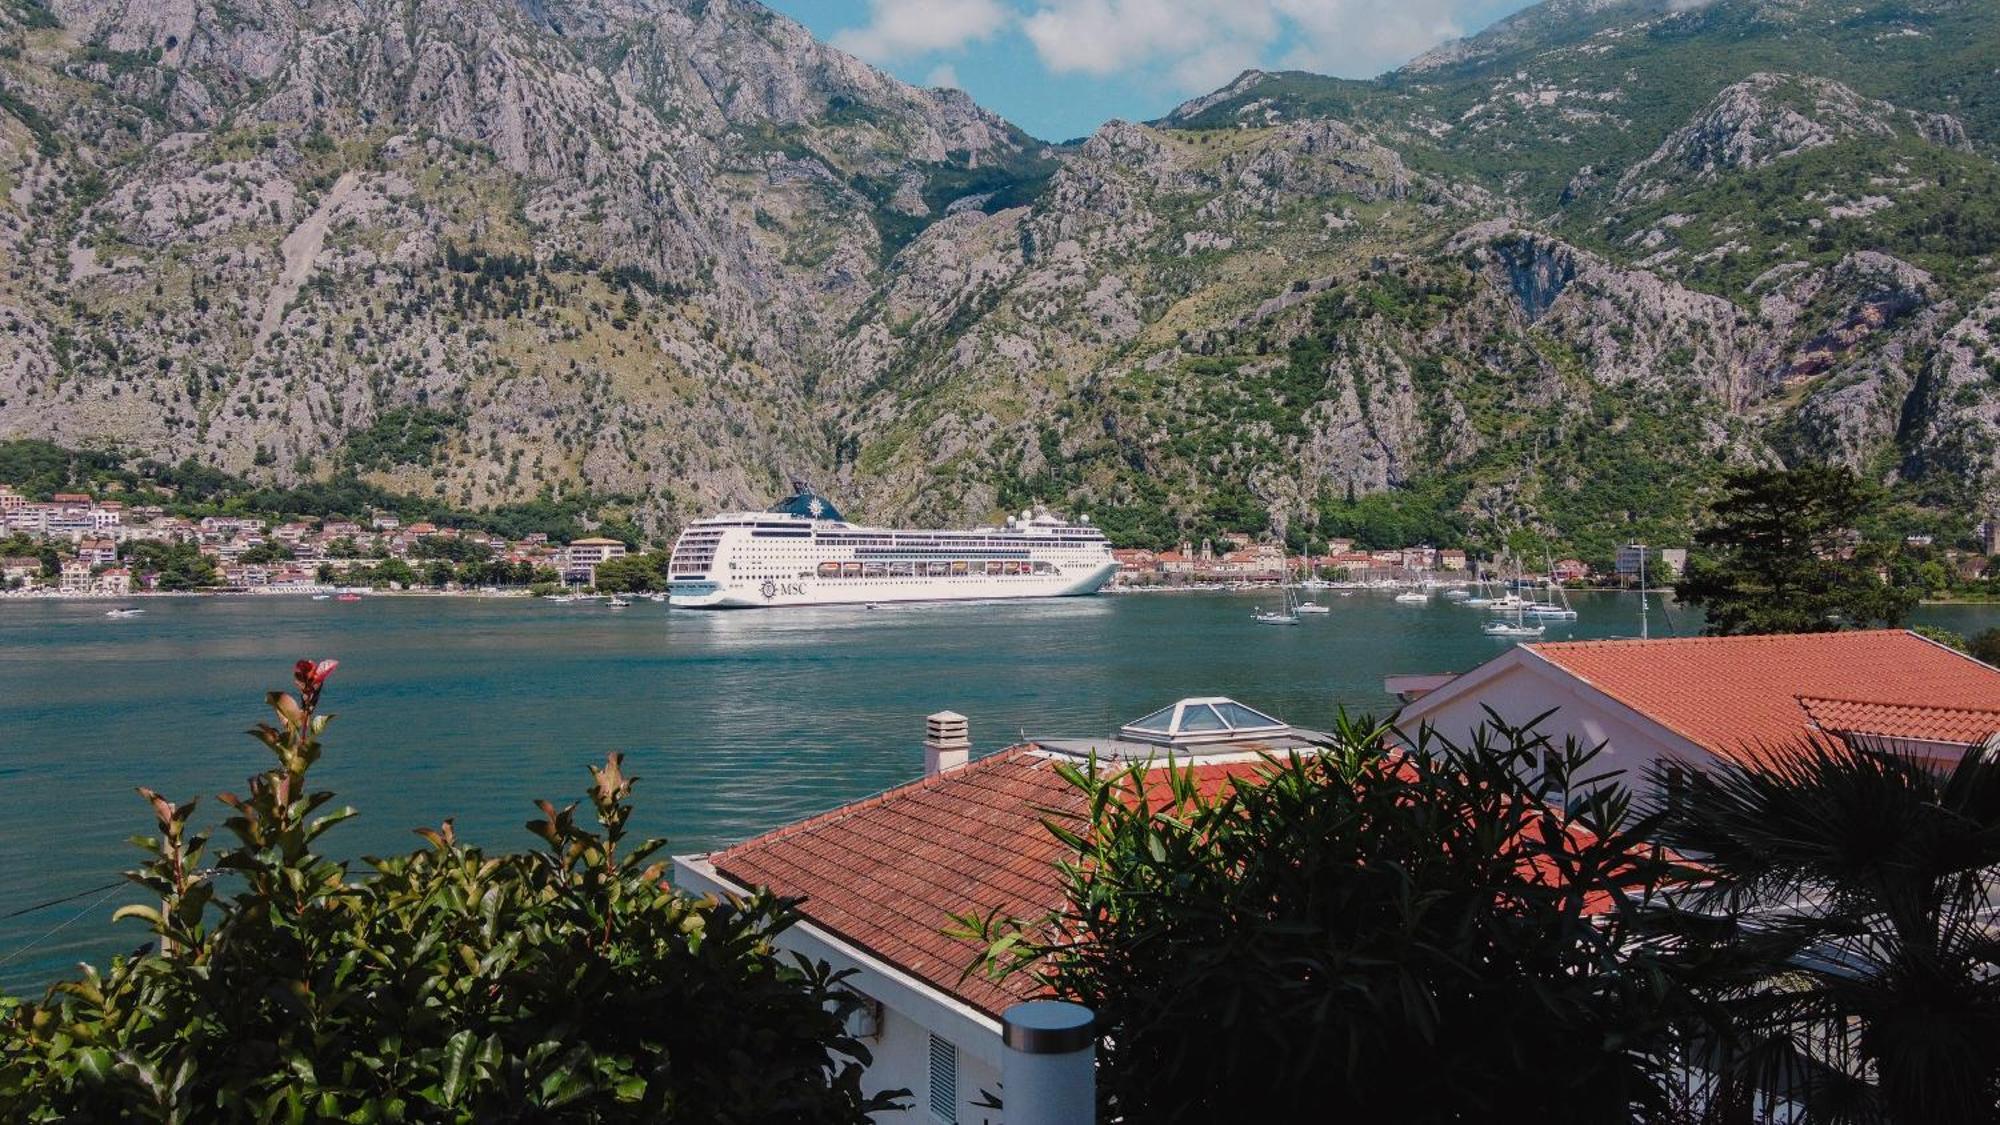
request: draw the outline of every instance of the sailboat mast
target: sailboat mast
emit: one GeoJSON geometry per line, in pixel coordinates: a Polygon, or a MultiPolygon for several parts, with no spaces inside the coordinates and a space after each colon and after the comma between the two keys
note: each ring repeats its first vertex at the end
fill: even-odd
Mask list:
{"type": "Polygon", "coordinates": [[[1640,545],[1639,554],[1639,577],[1641,601],[1641,617],[1642,639],[1649,639],[1648,599],[1646,573],[1646,559],[1647,549],[1644,545],[1640,545]]]}

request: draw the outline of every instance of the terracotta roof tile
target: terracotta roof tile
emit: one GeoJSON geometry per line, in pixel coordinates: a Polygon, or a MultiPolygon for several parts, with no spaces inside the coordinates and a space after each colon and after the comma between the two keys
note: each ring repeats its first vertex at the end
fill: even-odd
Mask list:
{"type": "Polygon", "coordinates": [[[1896,721],[1930,730],[1944,729],[1944,713],[1961,715],[2000,711],[2000,671],[1906,630],[1792,635],[1528,644],[1528,650],[1720,757],[1744,760],[1808,736],[1816,726],[1803,699],[1839,701],[1852,716],[1865,704],[1873,722],[1896,721]]]}
{"type": "MultiPolygon", "coordinates": [[[[716,871],[741,886],[762,886],[804,900],[800,910],[813,924],[995,1017],[1009,1005],[1038,993],[1036,983],[1022,975],[998,983],[977,975],[960,980],[979,952],[973,943],[945,936],[951,913],[994,910],[1020,917],[1033,917],[1060,905],[1061,885],[1055,865],[1064,850],[1043,825],[1045,815],[1080,811],[1082,797],[1057,774],[1054,761],[1029,745],[987,756],[960,770],[904,786],[764,835],[710,856],[716,871]]],[[[1213,793],[1234,776],[1251,776],[1261,764],[1253,758],[1195,766],[1198,788],[1213,793]]]]}
{"type": "Polygon", "coordinates": [[[2000,730],[2000,710],[1944,706],[1925,706],[1803,696],[1799,700],[1813,724],[1826,731],[1969,745],[1979,743],[2000,730]]]}

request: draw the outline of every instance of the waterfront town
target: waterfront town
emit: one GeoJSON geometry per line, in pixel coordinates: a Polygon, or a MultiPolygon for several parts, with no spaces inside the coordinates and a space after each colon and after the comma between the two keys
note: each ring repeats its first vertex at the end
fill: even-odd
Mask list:
{"type": "MultiPolygon", "coordinates": [[[[134,505],[81,493],[55,493],[46,500],[33,500],[0,485],[0,538],[34,546],[35,552],[0,558],[0,592],[112,597],[178,588],[142,544],[191,546],[211,569],[207,581],[178,585],[269,593],[317,592],[337,586],[428,587],[559,585],[593,587],[598,566],[632,550],[623,540],[592,535],[561,544],[538,532],[511,540],[489,532],[446,527],[376,511],[364,520],[279,520],[248,515],[180,516],[157,505],[134,505]]],[[[1363,584],[1472,581],[1479,565],[1466,551],[1421,545],[1377,550],[1359,549],[1351,539],[1332,539],[1312,555],[1290,555],[1280,546],[1241,534],[1164,551],[1115,548],[1119,586],[1148,588],[1279,583],[1284,575],[1363,584]]],[[[1668,580],[1685,564],[1685,549],[1651,550],[1634,545],[1620,549],[1611,578],[1625,584],[1638,581],[1640,555],[1646,554],[1655,579],[1668,580]]],[[[1558,583],[1586,583],[1606,578],[1580,559],[1562,558],[1540,576],[1558,583]]]]}
{"type": "Polygon", "coordinates": [[[11,488],[0,486],[0,540],[34,550],[0,558],[0,592],[117,597],[143,592],[214,588],[274,593],[318,591],[348,585],[458,587],[466,577],[483,586],[594,585],[599,564],[628,554],[626,543],[595,535],[557,544],[540,532],[511,540],[486,532],[403,521],[393,513],[375,512],[366,520],[271,520],[250,516],[179,517],[156,505],[133,505],[80,493],[55,493],[45,501],[32,501],[11,488]],[[199,562],[191,574],[146,546],[192,548],[199,562]]]}

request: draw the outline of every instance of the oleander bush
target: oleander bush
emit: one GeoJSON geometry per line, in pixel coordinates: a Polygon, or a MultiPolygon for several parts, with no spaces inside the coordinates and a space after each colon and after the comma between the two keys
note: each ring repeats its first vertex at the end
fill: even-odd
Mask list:
{"type": "Polygon", "coordinates": [[[407,855],[365,860],[364,872],[321,853],[323,835],[355,813],[307,784],[330,718],[318,705],[333,663],[299,662],[296,693],[270,692],[275,719],[252,732],[275,755],[275,767],[251,779],[247,796],[225,795],[224,847],[191,828],[195,807],[141,789],[157,817],[157,835],[138,839],[150,857],[131,877],[160,903],[122,908],[119,917],[141,919],[154,935],[151,947],[54,986],[39,1004],[0,999],[0,1120],[212,1122],[863,1122],[895,1099],[859,1090],[868,1051],[842,1030],[849,997],[828,967],[779,955],[772,939],[797,919],[792,902],[764,893],[729,901],[688,897],[663,884],[662,841],[628,838],[633,783],[616,754],[590,773],[594,829],[579,823],[578,807],[538,802],[537,851],[491,856],[456,839],[450,822],[420,832],[428,845],[407,855]]]}
{"type": "Polygon", "coordinates": [[[1688,994],[1640,929],[1647,903],[1681,869],[1647,841],[1657,821],[1593,766],[1595,752],[1508,727],[1463,749],[1429,737],[1407,751],[1385,752],[1388,728],[1345,722],[1322,753],[1277,757],[1221,785],[1183,764],[1164,770],[1059,767],[1085,797],[1081,813],[1048,821],[1065,850],[1062,904],[1044,917],[961,914],[958,932],[984,946],[980,967],[995,974],[1028,973],[1058,996],[1089,1006],[1100,1016],[1100,1118],[1153,1124],[1227,1121],[1600,1122],[1666,1119],[1671,1109],[1666,1078],[1688,1017],[1688,994]]]}

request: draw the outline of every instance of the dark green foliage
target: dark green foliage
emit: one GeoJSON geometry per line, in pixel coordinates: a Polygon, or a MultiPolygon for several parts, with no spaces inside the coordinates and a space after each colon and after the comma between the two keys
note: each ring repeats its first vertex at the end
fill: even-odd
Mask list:
{"type": "Polygon", "coordinates": [[[1709,634],[1818,632],[1877,623],[1897,625],[1914,605],[1915,594],[1883,584],[1868,551],[1857,551],[1853,530],[1880,501],[1880,494],[1845,468],[1812,468],[1793,470],[1744,470],[1728,476],[1725,495],[1714,504],[1709,525],[1695,534],[1699,551],[1690,557],[1688,572],[1676,586],[1678,600],[1705,611],[1709,634]]]}
{"type": "Polygon", "coordinates": [[[405,406],[383,410],[368,427],[348,435],[343,444],[343,461],[357,470],[366,471],[405,465],[428,465],[433,463],[438,448],[463,426],[463,419],[449,412],[426,407],[405,406]]]}
{"type": "Polygon", "coordinates": [[[664,885],[659,842],[628,837],[633,783],[613,753],[586,794],[599,829],[545,801],[529,827],[542,846],[530,854],[490,856],[456,841],[451,824],[419,831],[429,845],[411,854],[371,860],[361,875],[319,853],[323,833],[354,813],[307,785],[329,717],[316,711],[330,663],[299,662],[299,694],[270,693],[275,722],[252,731],[275,754],[276,767],[251,779],[247,796],[225,795],[228,843],[207,860],[207,836],[190,828],[194,808],[148,792],[159,834],[139,841],[153,856],[131,878],[160,902],[119,911],[149,924],[156,946],[54,987],[41,1005],[0,1000],[0,1116],[10,1121],[298,1122],[303,1121],[743,1123],[862,1122],[890,1099],[862,1097],[857,1083],[869,1054],[841,1028],[848,998],[828,968],[777,955],[771,940],[798,918],[791,903],[764,894],[722,902],[693,899],[664,885]]]}
{"type": "Polygon", "coordinates": [[[87,487],[98,480],[115,479],[124,459],[116,453],[93,451],[72,451],[42,440],[20,439],[0,441],[0,481],[31,498],[46,500],[52,493],[87,487]]]}
{"type": "Polygon", "coordinates": [[[2000,666],[2000,628],[1989,628],[1970,638],[1966,648],[1970,655],[1989,665],[2000,666]]]}
{"type": "Polygon", "coordinates": [[[664,590],[667,584],[666,569],[670,555],[660,552],[638,553],[608,560],[597,567],[595,585],[600,591],[615,593],[644,593],[664,590]]]}
{"type": "Polygon", "coordinates": [[[1151,1122],[1352,1120],[1414,1122],[1495,1120],[1597,1123],[1632,1119],[1632,1108],[1655,1105],[1676,995],[1651,949],[1631,945],[1638,908],[1670,870],[1642,841],[1652,826],[1615,784],[1586,790],[1593,753],[1514,730],[1464,749],[1429,740],[1405,753],[1383,752],[1386,729],[1345,722],[1324,753],[1269,760],[1259,780],[1241,779],[1209,795],[1190,772],[1060,768],[1085,797],[1087,811],[1049,824],[1070,855],[1061,866],[1065,902],[1049,917],[1014,921],[972,912],[958,919],[965,933],[988,944],[989,964],[1000,972],[1032,972],[1061,996],[1093,1007],[1102,1022],[1100,1085],[1105,1119],[1151,1122]]]}
{"type": "Polygon", "coordinates": [[[121,557],[136,575],[157,575],[156,588],[163,591],[176,592],[193,590],[214,585],[220,580],[213,564],[194,543],[133,540],[120,547],[121,557]]]}
{"type": "Polygon", "coordinates": [[[1992,933],[1992,904],[2000,893],[2000,763],[1976,753],[1947,768],[1909,758],[1817,744],[1790,749],[1758,769],[1723,762],[1675,777],[1660,836],[1670,846],[1700,857],[1708,882],[1669,919],[1683,966],[1705,983],[1734,1074],[1769,1089],[1805,1079],[1798,1095],[1818,1121],[1960,1124],[1991,1122],[2000,1094],[2000,947],[1992,933]],[[1852,1021],[1860,1055],[1874,1066],[1879,1080],[1867,1084],[1840,1070],[1799,1066],[1832,1031],[1852,1021]]]}
{"type": "Polygon", "coordinates": [[[1457,548],[1464,543],[1467,530],[1464,518],[1455,510],[1459,499],[1445,482],[1434,478],[1412,488],[1356,497],[1322,498],[1313,535],[1318,540],[1335,537],[1352,539],[1356,548],[1367,550],[1388,549],[1420,544],[1457,548]]]}
{"type": "Polygon", "coordinates": [[[296,557],[293,551],[281,543],[275,542],[266,542],[245,550],[239,557],[238,561],[245,564],[265,564],[290,560],[296,557]]]}

